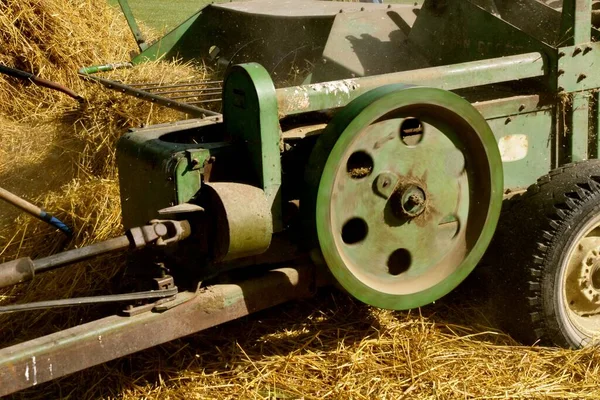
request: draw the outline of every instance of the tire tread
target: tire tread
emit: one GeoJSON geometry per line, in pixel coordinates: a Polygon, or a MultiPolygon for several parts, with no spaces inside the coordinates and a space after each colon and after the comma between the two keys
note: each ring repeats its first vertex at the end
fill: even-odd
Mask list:
{"type": "Polygon", "coordinates": [[[570,163],[556,169],[541,177],[523,193],[510,199],[504,210],[496,236],[492,245],[495,259],[489,263],[494,264],[499,263],[495,277],[503,288],[499,295],[507,297],[504,312],[507,331],[520,340],[531,343],[539,342],[572,348],[575,345],[562,335],[559,328],[549,315],[548,305],[544,298],[544,278],[549,272],[548,267],[553,249],[560,245],[562,233],[577,214],[581,212],[583,204],[592,201],[600,205],[600,160],[589,160],[582,162],[570,163]]]}

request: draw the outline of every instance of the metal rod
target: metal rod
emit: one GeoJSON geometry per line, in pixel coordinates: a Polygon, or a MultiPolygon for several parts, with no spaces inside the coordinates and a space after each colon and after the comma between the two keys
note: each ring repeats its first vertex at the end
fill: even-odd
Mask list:
{"type": "Polygon", "coordinates": [[[111,295],[71,298],[43,301],[20,304],[15,304],[4,306],[0,306],[0,313],[8,313],[39,310],[51,308],[57,308],[77,306],[92,304],[100,304],[141,300],[156,299],[171,297],[177,294],[178,288],[170,288],[172,289],[157,290],[111,295]]]}
{"type": "Polygon", "coordinates": [[[220,116],[221,114],[216,112],[204,109],[191,105],[175,101],[165,97],[160,96],[137,89],[121,83],[98,77],[84,74],[79,75],[84,79],[89,79],[97,82],[108,88],[113,89],[132,96],[159,104],[185,113],[203,118],[207,116],[220,116]]]}
{"type": "Polygon", "coordinates": [[[113,316],[78,326],[0,350],[0,396],[4,396],[78,371],[215,326],[288,301],[312,295],[318,282],[313,265],[304,265],[278,269],[248,280],[230,284],[215,285],[195,295],[191,293],[179,293],[174,301],[187,301],[161,313],[149,312],[129,317],[113,316]]]}
{"type": "Polygon", "coordinates": [[[122,62],[118,63],[114,63],[101,65],[90,66],[81,68],[78,71],[79,74],[86,75],[95,74],[101,72],[114,71],[112,70],[131,68],[133,67],[133,64],[129,62],[122,62]]]}
{"type": "Polygon", "coordinates": [[[72,229],[60,220],[47,212],[23,199],[0,187],[0,199],[5,201],[15,206],[33,216],[55,227],[68,236],[72,236],[72,229]]]}
{"type": "Polygon", "coordinates": [[[0,288],[13,285],[33,279],[37,273],[62,267],[94,257],[103,254],[128,248],[137,249],[150,245],[165,246],[186,239],[191,233],[191,228],[189,222],[185,220],[163,220],[153,222],[149,225],[129,229],[125,235],[83,247],[78,249],[70,250],[43,258],[32,260],[28,257],[17,259],[0,264],[0,288]]]}
{"type": "Polygon", "coordinates": [[[181,96],[169,97],[171,99],[180,99],[191,98],[207,96],[212,96],[217,95],[219,96],[223,93],[221,92],[208,92],[210,93],[198,94],[193,94],[181,96]]]}
{"type": "Polygon", "coordinates": [[[186,104],[204,104],[209,103],[222,101],[221,97],[216,99],[211,99],[199,101],[189,102],[186,104]]]}
{"type": "Polygon", "coordinates": [[[222,81],[208,81],[200,83],[196,82],[192,83],[182,84],[162,85],[161,83],[156,83],[142,84],[144,83],[136,84],[129,84],[129,86],[137,88],[140,90],[147,90],[157,88],[155,89],[172,88],[184,87],[197,86],[204,86],[210,84],[222,84],[222,81]],[[156,87],[153,85],[157,85],[156,87]],[[141,88],[138,87],[141,86],[141,88]]]}
{"type": "Polygon", "coordinates": [[[186,89],[182,90],[176,90],[158,91],[151,92],[154,94],[167,94],[186,93],[190,93],[204,91],[215,91],[219,94],[222,93],[222,88],[218,87],[212,87],[210,88],[186,89]]]}
{"type": "Polygon", "coordinates": [[[544,76],[547,72],[546,58],[540,53],[535,52],[525,54],[471,62],[366,77],[277,89],[277,98],[280,116],[342,107],[361,95],[377,87],[390,84],[399,83],[431,86],[449,90],[478,86],[544,76]]]}
{"type": "Polygon", "coordinates": [[[130,246],[130,242],[127,236],[123,235],[109,240],[80,248],[67,251],[46,257],[34,260],[34,269],[36,273],[51,270],[60,267],[89,259],[99,255],[127,248],[130,246]]]}

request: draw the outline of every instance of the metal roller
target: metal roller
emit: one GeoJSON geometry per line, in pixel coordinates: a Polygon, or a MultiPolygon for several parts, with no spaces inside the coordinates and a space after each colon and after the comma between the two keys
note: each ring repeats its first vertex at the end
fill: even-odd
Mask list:
{"type": "Polygon", "coordinates": [[[207,211],[215,223],[214,258],[217,261],[224,261],[261,254],[269,248],[273,231],[273,227],[270,204],[262,190],[256,187],[244,184],[226,182],[206,184],[203,189],[207,197],[207,211]]]}

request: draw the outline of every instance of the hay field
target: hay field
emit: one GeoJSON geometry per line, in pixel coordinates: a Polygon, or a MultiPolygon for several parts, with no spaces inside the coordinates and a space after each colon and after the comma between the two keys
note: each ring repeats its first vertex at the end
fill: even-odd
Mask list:
{"type": "MultiPolygon", "coordinates": [[[[437,304],[409,312],[392,312],[370,308],[335,292],[324,291],[312,300],[291,303],[18,393],[13,398],[36,399],[64,398],[69,399],[357,399],[572,398],[600,399],[600,353],[591,349],[578,351],[520,346],[495,328],[488,305],[473,299],[479,293],[464,289],[437,304]]],[[[7,260],[26,255],[38,257],[121,234],[117,173],[114,163],[114,143],[127,127],[185,118],[179,113],[157,108],[79,81],[74,72],[81,66],[126,60],[135,46],[123,18],[98,0],[0,0],[0,62],[64,83],[82,94],[89,101],[82,106],[61,94],[0,76],[0,185],[43,206],[75,228],[76,236],[69,242],[42,223],[0,204],[0,260],[7,260]]],[[[49,274],[33,282],[0,293],[1,304],[110,292],[124,260],[113,256],[49,274]]],[[[98,309],[88,307],[50,312],[38,312],[0,317],[0,347],[98,317],[98,309]]],[[[136,75],[149,79],[184,80],[207,73],[190,66],[156,64],[137,70],[136,75]]]]}

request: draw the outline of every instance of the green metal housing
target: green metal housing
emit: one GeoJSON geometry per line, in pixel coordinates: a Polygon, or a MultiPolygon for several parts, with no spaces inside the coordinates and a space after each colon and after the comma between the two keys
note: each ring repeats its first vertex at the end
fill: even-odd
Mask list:
{"type": "MultiPolygon", "coordinates": [[[[124,221],[130,227],[156,217],[158,208],[199,200],[203,181],[245,182],[262,189],[271,205],[274,230],[278,236],[296,228],[287,210],[289,204],[304,197],[304,175],[321,172],[305,170],[314,143],[339,110],[381,87],[394,84],[407,84],[451,90],[471,104],[485,118],[495,139],[502,165],[492,165],[493,175],[501,176],[503,191],[521,190],[552,169],[572,161],[598,157],[598,79],[593,70],[600,48],[593,40],[599,35],[591,20],[591,0],[565,0],[562,13],[535,0],[504,1],[450,0],[387,5],[318,2],[257,0],[249,2],[209,5],[133,58],[134,64],[163,57],[195,59],[221,70],[224,77],[222,116],[134,130],[121,139],[118,150],[124,221]],[[297,60],[310,61],[300,69],[297,60]],[[190,163],[197,156],[197,164],[190,163]]],[[[434,300],[449,291],[443,288],[424,301],[406,302],[407,307],[434,300]]],[[[300,248],[310,240],[294,240],[300,248]]]]}

